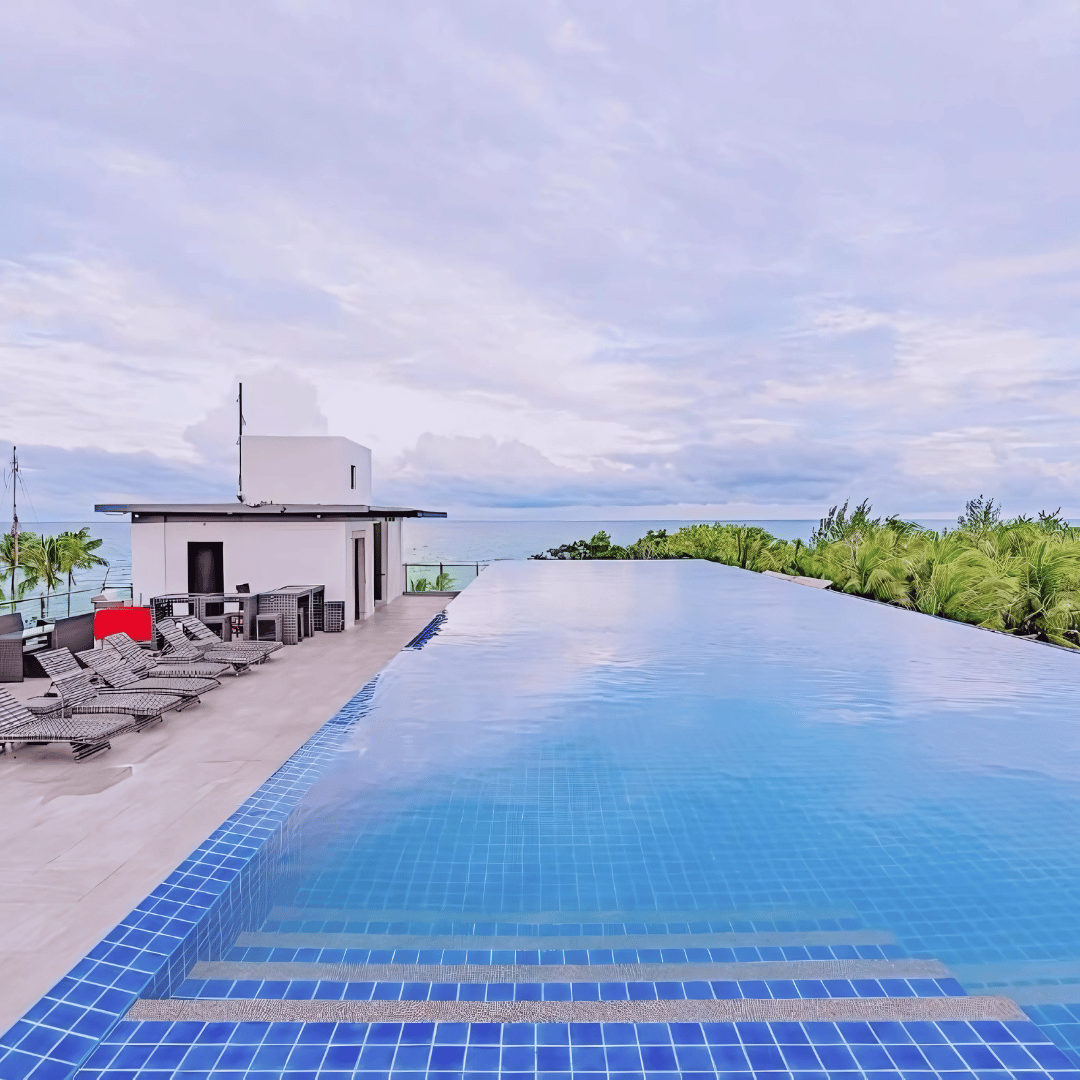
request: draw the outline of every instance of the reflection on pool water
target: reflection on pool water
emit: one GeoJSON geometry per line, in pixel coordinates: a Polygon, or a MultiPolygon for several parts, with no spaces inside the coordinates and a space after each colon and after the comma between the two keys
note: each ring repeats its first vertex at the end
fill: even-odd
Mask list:
{"type": "MultiPolygon", "coordinates": [[[[1080,733],[1076,711],[1080,658],[1067,652],[703,562],[496,564],[452,604],[442,632],[421,651],[404,653],[380,676],[370,712],[298,810],[298,869],[276,883],[274,911],[215,964],[196,965],[174,997],[411,1001],[417,1024],[357,1025],[352,1057],[266,1056],[281,1068],[437,1071],[781,1072],[1012,1071],[1069,1069],[1064,1059],[1019,1045],[1038,1041],[1029,1024],[879,1023],[866,1038],[844,1023],[731,1024],[608,1024],[575,1037],[573,1024],[474,1024],[424,1024],[423,1002],[588,1001],[957,997],[963,992],[1012,997],[1062,1046],[1076,1046],[1080,996],[1080,733]],[[782,1058],[751,1053],[755,1040],[781,1043],[782,1058]],[[572,1057],[577,1038],[602,1050],[572,1057]],[[680,1037],[702,1054],[681,1053],[680,1037]]],[[[269,1054],[274,1024],[254,1024],[247,1034],[269,1054]]]]}
{"type": "Polygon", "coordinates": [[[501,565],[456,601],[441,635],[423,652],[405,655],[380,681],[370,719],[305,803],[303,881],[279,896],[283,905],[490,914],[542,911],[620,912],[629,918],[657,910],[841,910],[895,934],[906,951],[960,965],[1072,962],[1080,972],[1080,715],[1080,656],[929,618],[773,581],[721,566],[695,563],[501,565]]]}

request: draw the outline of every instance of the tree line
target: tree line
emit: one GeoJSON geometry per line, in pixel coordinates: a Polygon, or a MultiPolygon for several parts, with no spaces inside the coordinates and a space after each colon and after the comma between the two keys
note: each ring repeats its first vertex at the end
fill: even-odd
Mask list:
{"type": "MultiPolygon", "coordinates": [[[[90,537],[87,527],[76,532],[65,531],[53,536],[40,535],[30,532],[19,533],[17,558],[15,538],[9,533],[0,538],[0,606],[8,606],[13,610],[16,603],[42,584],[48,597],[66,583],[68,594],[73,589],[77,572],[109,565],[107,561],[95,553],[104,541],[90,537]]],[[[70,594],[67,606],[70,614],[70,594]]]]}
{"type": "Polygon", "coordinates": [[[605,531],[532,557],[540,559],[656,559],[699,558],[758,572],[770,571],[831,581],[830,588],[917,611],[1070,647],[1080,647],[1080,528],[1068,525],[1059,511],[1004,520],[993,499],[971,499],[953,529],[931,530],[897,517],[874,517],[866,499],[849,513],[848,504],[833,507],[813,531],[808,542],[780,540],[761,527],[719,523],[684,526],[670,536],[666,530],[652,530],[629,546],[613,545],[605,531]]]}

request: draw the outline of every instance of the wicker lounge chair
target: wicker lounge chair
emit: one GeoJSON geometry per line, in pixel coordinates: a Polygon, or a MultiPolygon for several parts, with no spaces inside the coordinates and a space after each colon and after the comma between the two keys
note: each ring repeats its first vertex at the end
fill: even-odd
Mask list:
{"type": "Polygon", "coordinates": [[[122,714],[102,715],[89,719],[42,718],[35,715],[17,701],[4,689],[0,687],[0,743],[5,749],[18,743],[69,743],[77,761],[110,749],[110,738],[133,729],[138,725],[131,716],[122,714]]]}
{"type": "MultiPolygon", "coordinates": [[[[215,680],[186,681],[192,685],[174,685],[166,681],[160,684],[155,680],[140,680],[122,667],[115,683],[109,676],[117,665],[123,665],[120,656],[111,650],[88,650],[78,656],[92,671],[87,673],[92,678],[95,674],[105,685],[92,687],[97,692],[106,696],[115,693],[146,693],[157,691],[182,698],[188,705],[198,703],[200,694],[220,684],[215,680]]],[[[54,681],[83,671],[78,661],[66,647],[58,650],[41,651],[37,654],[40,664],[54,681]]]]}
{"type": "Polygon", "coordinates": [[[157,691],[180,696],[186,699],[199,698],[205,693],[221,685],[217,679],[197,678],[163,678],[139,676],[132,672],[120,655],[112,649],[92,650],[77,653],[79,660],[86,664],[109,689],[127,692],[152,692],[157,691]]]}
{"type": "Polygon", "coordinates": [[[144,650],[126,633],[120,632],[104,638],[104,644],[112,648],[121,656],[136,675],[150,675],[163,678],[178,678],[195,677],[216,678],[222,674],[234,670],[229,664],[210,661],[191,663],[175,657],[161,656],[144,650]]]}
{"type": "Polygon", "coordinates": [[[82,668],[79,663],[67,648],[53,650],[42,650],[35,653],[35,657],[42,668],[49,677],[53,679],[60,678],[68,674],[81,672],[82,668]]]}
{"type": "Polygon", "coordinates": [[[196,646],[208,646],[223,645],[230,649],[242,650],[258,656],[264,657],[284,647],[283,642],[271,641],[235,641],[225,642],[203,622],[193,615],[179,620],[179,625],[196,646]]]}
{"type": "Polygon", "coordinates": [[[231,649],[225,644],[209,646],[200,646],[188,639],[178,624],[170,619],[160,619],[157,624],[157,628],[166,641],[166,653],[191,661],[206,659],[218,660],[231,664],[237,672],[245,671],[264,659],[247,653],[231,649]]]}
{"type": "Polygon", "coordinates": [[[174,694],[102,690],[92,685],[88,672],[80,671],[53,680],[53,687],[59,697],[60,707],[65,716],[122,713],[137,717],[144,723],[159,719],[165,711],[182,709],[193,702],[174,694]]]}

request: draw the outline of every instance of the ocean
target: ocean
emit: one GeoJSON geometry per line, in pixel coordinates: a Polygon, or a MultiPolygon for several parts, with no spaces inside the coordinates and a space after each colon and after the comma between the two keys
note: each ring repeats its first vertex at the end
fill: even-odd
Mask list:
{"type": "MultiPolygon", "coordinates": [[[[602,529],[610,535],[614,544],[629,544],[651,529],[666,529],[672,533],[682,526],[698,522],[649,520],[585,521],[532,520],[522,521],[459,521],[430,519],[406,519],[403,524],[403,544],[407,563],[468,563],[527,558],[557,546],[591,536],[602,529]]],[[[127,520],[100,519],[92,521],[21,521],[21,530],[50,535],[66,530],[75,531],[84,527],[104,542],[97,552],[109,562],[108,585],[130,584],[131,570],[130,526],[127,520]]],[[[817,522],[813,520],[786,520],[782,521],[747,521],[738,523],[760,525],[779,537],[788,539],[807,538],[817,522]]],[[[100,587],[105,577],[105,570],[82,573],[77,587],[100,587]]]]}

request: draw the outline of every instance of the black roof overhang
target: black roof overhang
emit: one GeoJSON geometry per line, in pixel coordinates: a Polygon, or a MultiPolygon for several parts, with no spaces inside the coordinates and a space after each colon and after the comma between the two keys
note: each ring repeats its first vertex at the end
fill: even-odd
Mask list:
{"type": "Polygon", "coordinates": [[[256,520],[260,521],[275,520],[306,521],[325,520],[379,520],[387,518],[423,517],[446,518],[446,512],[399,507],[379,507],[363,505],[269,504],[255,507],[238,503],[226,504],[96,504],[94,510],[100,513],[129,513],[133,521],[144,523],[170,520],[215,521],[256,520]]]}

